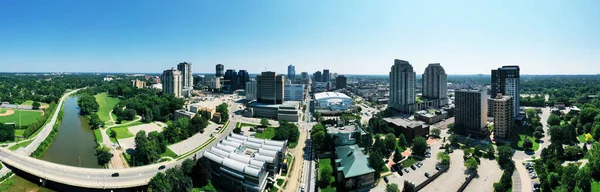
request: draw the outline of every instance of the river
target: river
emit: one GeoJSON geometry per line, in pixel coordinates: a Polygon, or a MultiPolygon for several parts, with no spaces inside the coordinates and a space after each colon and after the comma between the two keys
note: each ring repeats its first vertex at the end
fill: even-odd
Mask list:
{"type": "MultiPolygon", "coordinates": [[[[54,141],[44,154],[41,159],[47,161],[66,165],[91,168],[100,168],[95,153],[95,149],[96,143],[93,131],[89,128],[87,119],[83,116],[79,116],[79,108],[77,104],[77,95],[67,98],[64,104],[64,116],[60,125],[58,133],[54,141]]],[[[14,186],[8,191],[53,191],[49,189],[40,187],[36,184],[15,175],[13,178],[14,182],[14,186]]]]}

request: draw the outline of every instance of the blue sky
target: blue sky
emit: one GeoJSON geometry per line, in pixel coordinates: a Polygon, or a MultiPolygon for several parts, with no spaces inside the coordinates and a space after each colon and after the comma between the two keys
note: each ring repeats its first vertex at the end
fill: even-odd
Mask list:
{"type": "Polygon", "coordinates": [[[37,72],[58,71],[81,72],[160,72],[183,61],[193,62],[194,73],[213,73],[215,64],[222,63],[228,69],[245,69],[252,73],[258,73],[266,69],[284,73],[288,64],[294,64],[298,73],[303,71],[312,72],[326,68],[341,74],[387,74],[395,58],[410,61],[418,74],[422,73],[428,63],[440,62],[448,74],[485,74],[502,65],[519,65],[523,74],[596,74],[600,72],[600,1],[590,0],[564,1],[560,0],[456,1],[354,1],[350,0],[328,1],[199,1],[111,0],[95,1],[67,0],[45,1],[6,1],[0,1],[0,72],[37,72]]]}

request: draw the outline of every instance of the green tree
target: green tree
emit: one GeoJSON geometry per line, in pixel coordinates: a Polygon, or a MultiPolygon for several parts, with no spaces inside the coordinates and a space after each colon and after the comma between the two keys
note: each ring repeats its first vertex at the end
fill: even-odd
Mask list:
{"type": "Polygon", "coordinates": [[[88,124],[90,125],[91,129],[97,129],[103,126],[104,124],[104,122],[100,120],[99,116],[95,113],[94,113],[90,115],[89,123],[88,124]]]}
{"type": "Polygon", "coordinates": [[[269,123],[268,119],[264,118],[261,118],[260,123],[263,127],[267,127],[269,124],[269,123]]]}
{"type": "Polygon", "coordinates": [[[510,146],[506,145],[502,145],[502,146],[497,147],[498,153],[498,161],[501,166],[505,169],[509,166],[512,165],[512,161],[511,159],[514,154],[514,152],[510,146]]]}
{"type": "Polygon", "coordinates": [[[480,145],[476,145],[474,148],[474,150],[473,155],[477,157],[481,157],[483,154],[482,150],[483,151],[484,150],[482,146],[480,145]]]}
{"type": "Polygon", "coordinates": [[[588,165],[593,176],[597,178],[599,175],[600,177],[600,142],[597,142],[593,143],[591,148],[588,150],[587,155],[589,161],[588,165]]]}
{"type": "Polygon", "coordinates": [[[434,137],[439,138],[441,133],[441,129],[437,128],[433,128],[431,131],[431,135],[434,137]]]}
{"type": "Polygon", "coordinates": [[[379,178],[384,166],[385,166],[385,162],[383,160],[383,156],[380,151],[374,150],[370,153],[370,154],[368,158],[368,162],[372,169],[373,168],[375,171],[375,178],[379,178]]]}
{"type": "Polygon", "coordinates": [[[452,146],[458,146],[459,137],[458,136],[453,134],[454,135],[451,135],[449,136],[449,140],[452,146]]]}
{"type": "Polygon", "coordinates": [[[385,141],[384,139],[385,146],[388,151],[392,151],[396,149],[396,138],[394,134],[393,133],[389,133],[385,135],[385,141]]]}
{"type": "Polygon", "coordinates": [[[41,104],[39,102],[35,101],[34,101],[32,105],[32,109],[34,110],[38,110],[40,108],[41,104]]]}
{"type": "Polygon", "coordinates": [[[163,172],[159,172],[153,177],[152,177],[148,184],[148,190],[151,191],[157,191],[164,192],[173,191],[170,181],[169,181],[166,176],[163,172]]]}
{"type": "Polygon", "coordinates": [[[533,133],[533,134],[537,141],[538,140],[539,140],[544,137],[543,132],[541,132],[537,130],[533,133]]]}
{"type": "Polygon", "coordinates": [[[425,138],[423,137],[416,137],[413,141],[412,151],[415,155],[423,157],[425,155],[427,148],[428,145],[425,138]]]}
{"type": "Polygon", "coordinates": [[[576,166],[570,165],[562,169],[562,174],[560,184],[566,187],[567,191],[573,191],[576,186],[577,182],[576,179],[576,175],[578,171],[578,167],[576,166]]]}
{"type": "Polygon", "coordinates": [[[324,185],[329,185],[333,171],[331,166],[325,166],[321,168],[320,178],[320,182],[324,185]]]}
{"type": "Polygon", "coordinates": [[[117,132],[112,130],[112,128],[110,132],[110,137],[115,138],[117,137],[117,132]]]}
{"type": "Polygon", "coordinates": [[[448,128],[450,132],[454,132],[454,123],[449,123],[448,125],[447,123],[447,128],[448,128]]]}
{"type": "Polygon", "coordinates": [[[533,146],[533,142],[527,137],[526,138],[525,136],[524,141],[522,145],[525,150],[531,150],[533,146]]]}
{"type": "Polygon", "coordinates": [[[102,165],[106,165],[110,161],[113,156],[113,154],[111,153],[109,148],[103,145],[99,145],[96,149],[96,155],[98,160],[98,164],[102,165]]]}
{"type": "Polygon", "coordinates": [[[556,126],[560,125],[561,121],[560,117],[554,114],[550,114],[550,116],[548,118],[547,122],[549,126],[558,125],[556,126]]]}
{"type": "Polygon", "coordinates": [[[600,141],[600,124],[593,126],[591,133],[594,140],[599,141],[600,141]]]}
{"type": "Polygon", "coordinates": [[[582,191],[589,192],[591,191],[591,186],[592,180],[591,173],[589,167],[585,166],[584,167],[578,170],[575,176],[576,184],[576,186],[582,189],[582,191]]]}
{"type": "Polygon", "coordinates": [[[399,187],[397,184],[391,183],[389,184],[387,184],[386,187],[386,192],[400,192],[399,187]]]}
{"type": "Polygon", "coordinates": [[[437,154],[437,158],[440,162],[440,164],[445,165],[449,165],[450,161],[450,156],[447,154],[443,152],[440,152],[437,154]]]}
{"type": "Polygon", "coordinates": [[[184,161],[181,165],[181,169],[185,175],[190,176],[192,176],[193,170],[196,163],[194,160],[187,158],[189,159],[184,160],[184,161]]]}
{"type": "Polygon", "coordinates": [[[405,192],[414,192],[415,190],[415,185],[413,183],[406,180],[404,182],[404,186],[402,191],[405,192]]]}
{"type": "Polygon", "coordinates": [[[491,159],[493,159],[495,156],[495,150],[493,146],[494,145],[489,144],[487,147],[486,152],[487,157],[491,159]]]}
{"type": "Polygon", "coordinates": [[[468,169],[472,170],[476,170],[478,166],[478,165],[477,161],[473,158],[471,158],[467,159],[464,163],[464,166],[468,169]]]}
{"type": "Polygon", "coordinates": [[[317,151],[321,151],[324,150],[325,143],[326,137],[325,133],[323,130],[319,130],[316,132],[312,131],[311,133],[311,137],[312,143],[315,148],[317,151]]]}
{"type": "Polygon", "coordinates": [[[240,134],[241,132],[241,128],[237,127],[233,129],[233,133],[240,134]]]}
{"type": "Polygon", "coordinates": [[[408,147],[408,144],[406,139],[404,135],[403,134],[399,134],[398,139],[398,146],[405,148],[408,147]]]}
{"type": "Polygon", "coordinates": [[[559,174],[554,172],[550,172],[549,174],[548,172],[548,181],[547,181],[549,184],[551,189],[552,189],[556,188],[559,184],[560,182],[560,178],[559,174]]]}
{"type": "Polygon", "coordinates": [[[194,166],[194,171],[195,175],[194,179],[198,184],[202,186],[210,184],[210,180],[212,180],[212,169],[210,165],[210,161],[206,158],[201,158],[197,161],[196,162],[196,166],[194,166]]]}
{"type": "Polygon", "coordinates": [[[401,160],[403,159],[402,152],[399,147],[396,147],[393,157],[393,161],[396,163],[401,160]]]}

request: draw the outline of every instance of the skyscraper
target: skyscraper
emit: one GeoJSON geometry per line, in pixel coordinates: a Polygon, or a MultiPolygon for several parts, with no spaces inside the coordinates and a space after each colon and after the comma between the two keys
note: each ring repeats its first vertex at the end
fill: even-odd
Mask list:
{"type": "Polygon", "coordinates": [[[395,59],[393,65],[389,74],[390,84],[390,93],[389,106],[394,109],[403,112],[409,113],[413,111],[413,106],[415,102],[415,83],[416,75],[412,67],[409,62],[403,60],[395,59]]]}
{"type": "Polygon", "coordinates": [[[324,69],[323,71],[322,78],[322,82],[329,82],[330,80],[330,74],[328,69],[324,69]]]}
{"type": "Polygon", "coordinates": [[[347,84],[347,78],[343,75],[341,75],[336,77],[336,89],[342,89],[346,88],[347,84]]]}
{"type": "Polygon", "coordinates": [[[504,96],[501,94],[497,94],[497,96],[489,99],[488,100],[493,109],[494,129],[493,128],[495,138],[509,138],[512,131],[515,126],[513,112],[514,114],[513,105],[513,101],[512,97],[508,96],[504,96]]]}
{"type": "Polygon", "coordinates": [[[257,95],[257,81],[254,79],[246,83],[245,89],[246,93],[246,100],[249,101],[255,100],[257,95]]]}
{"type": "Polygon", "coordinates": [[[181,80],[182,82],[182,77],[181,72],[174,68],[171,68],[171,69],[163,71],[163,73],[161,77],[163,93],[168,94],[172,94],[176,97],[182,97],[182,85],[181,80]]]}
{"type": "Polygon", "coordinates": [[[321,82],[322,80],[322,75],[321,71],[315,71],[317,72],[313,73],[313,80],[316,82],[321,82]]]}
{"type": "Polygon", "coordinates": [[[222,64],[217,64],[216,67],[216,71],[215,76],[218,77],[223,77],[224,75],[224,65],[222,64]]]}
{"type": "Polygon", "coordinates": [[[485,90],[455,90],[455,122],[454,126],[457,133],[464,134],[473,134],[484,135],[488,133],[487,124],[487,100],[486,102],[487,95],[485,90]]]}
{"type": "Polygon", "coordinates": [[[295,70],[295,66],[294,66],[290,64],[288,67],[287,75],[288,79],[293,80],[295,79],[296,72],[295,70]]]}
{"type": "Polygon", "coordinates": [[[260,74],[262,75],[257,76],[257,101],[261,103],[270,104],[282,104],[284,100],[284,85],[285,77],[282,75],[277,75],[276,72],[267,71],[260,74]]]}
{"type": "Polygon", "coordinates": [[[246,89],[246,83],[249,82],[249,75],[247,71],[245,70],[239,70],[237,80],[238,89],[246,89]]]}
{"type": "Polygon", "coordinates": [[[238,76],[236,70],[232,69],[227,69],[224,75],[224,90],[227,91],[232,92],[238,89],[238,82],[237,78],[238,76]]]}
{"type": "Polygon", "coordinates": [[[428,66],[425,70],[424,74],[422,75],[423,97],[430,99],[447,99],[447,75],[443,67],[438,63],[433,63],[428,65],[428,66]]]}
{"type": "Polygon", "coordinates": [[[302,72],[301,75],[302,79],[307,80],[309,77],[308,73],[306,72],[302,72]]]}
{"type": "Polygon", "coordinates": [[[181,72],[182,78],[182,88],[185,89],[190,89],[190,91],[193,87],[192,65],[191,63],[184,62],[177,64],[177,69],[181,72]]]}
{"type": "MultiPolygon", "coordinates": [[[[519,66],[504,66],[497,69],[492,70],[491,81],[491,96],[493,97],[500,93],[503,95],[510,96],[513,98],[513,117],[515,118],[519,115],[520,101],[520,71],[519,66]]],[[[493,115],[493,110],[487,115],[493,115]]]]}

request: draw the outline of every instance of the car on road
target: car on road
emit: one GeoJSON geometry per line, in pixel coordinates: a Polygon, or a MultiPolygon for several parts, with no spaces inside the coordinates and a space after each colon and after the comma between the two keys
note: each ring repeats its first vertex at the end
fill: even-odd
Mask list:
{"type": "Polygon", "coordinates": [[[383,178],[386,183],[390,182],[389,181],[389,180],[385,175],[383,178]]]}
{"type": "Polygon", "coordinates": [[[410,169],[406,168],[403,170],[407,173],[409,173],[409,170],[410,169]]]}
{"type": "Polygon", "coordinates": [[[118,177],[119,175],[119,173],[117,172],[115,173],[114,173],[110,176],[113,177],[118,177]]]}
{"type": "Polygon", "coordinates": [[[159,170],[165,169],[167,167],[165,165],[161,165],[158,169],[159,170]]]}

